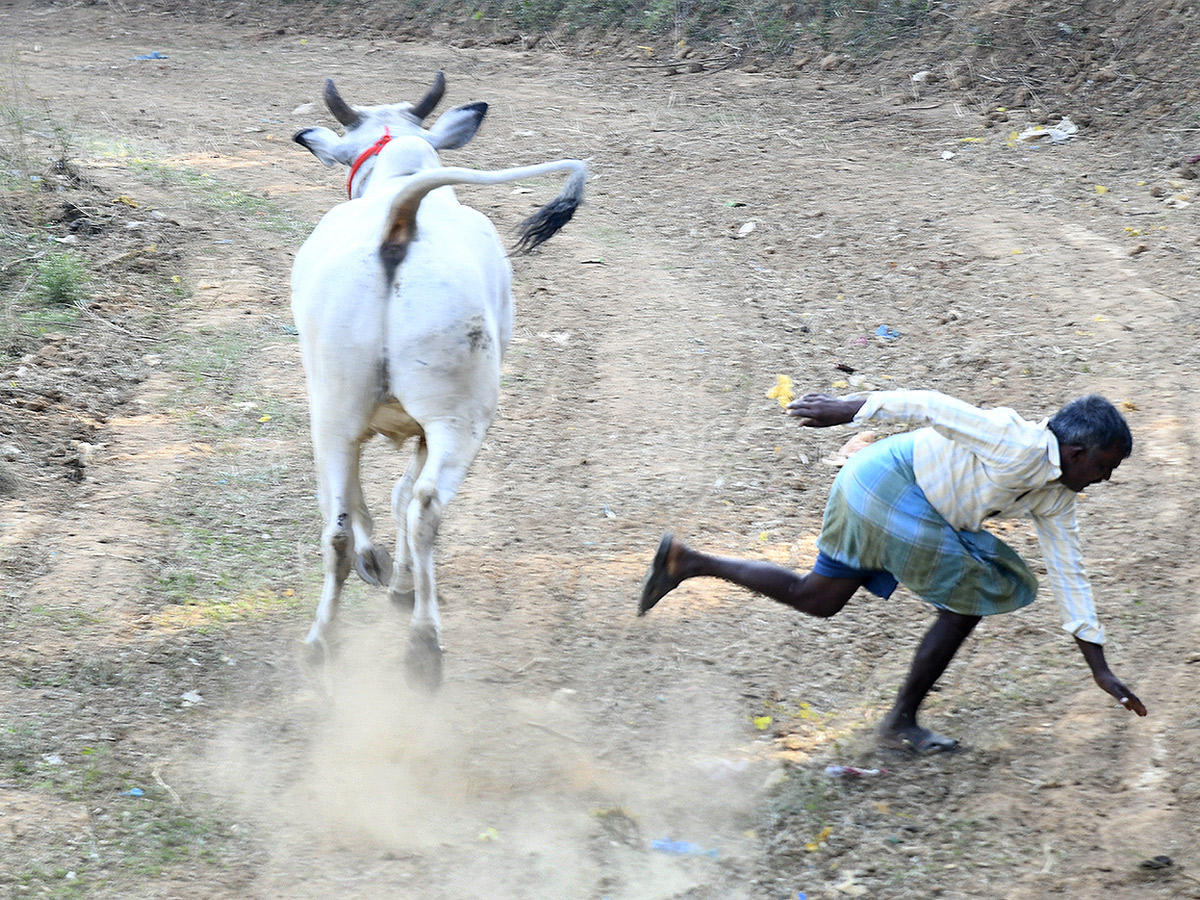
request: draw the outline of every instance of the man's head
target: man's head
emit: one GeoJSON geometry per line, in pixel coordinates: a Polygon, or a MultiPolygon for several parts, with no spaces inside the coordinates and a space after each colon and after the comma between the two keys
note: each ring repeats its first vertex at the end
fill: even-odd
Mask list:
{"type": "Polygon", "coordinates": [[[1125,420],[1112,404],[1101,396],[1092,394],[1075,400],[1065,406],[1049,420],[1048,427],[1056,437],[1059,445],[1062,474],[1060,481],[1071,490],[1078,492],[1095,483],[1108,480],[1112,473],[1132,451],[1132,435],[1125,420]]]}

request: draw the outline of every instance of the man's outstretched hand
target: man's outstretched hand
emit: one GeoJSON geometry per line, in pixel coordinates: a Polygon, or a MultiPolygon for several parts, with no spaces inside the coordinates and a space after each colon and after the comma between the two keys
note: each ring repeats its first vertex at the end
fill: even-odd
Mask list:
{"type": "Polygon", "coordinates": [[[1089,642],[1076,637],[1076,641],[1091,670],[1095,683],[1102,689],[1118,700],[1123,707],[1143,717],[1147,715],[1147,709],[1140,699],[1121,682],[1108,668],[1103,651],[1102,645],[1089,642]]]}
{"type": "Polygon", "coordinates": [[[786,414],[800,419],[800,424],[809,427],[827,427],[851,422],[865,401],[861,399],[839,399],[823,394],[814,393],[805,395],[789,403],[785,408],[786,414]]]}
{"type": "Polygon", "coordinates": [[[1097,684],[1108,693],[1117,699],[1123,707],[1143,717],[1147,715],[1147,709],[1140,699],[1110,672],[1106,676],[1096,677],[1097,684]]]}

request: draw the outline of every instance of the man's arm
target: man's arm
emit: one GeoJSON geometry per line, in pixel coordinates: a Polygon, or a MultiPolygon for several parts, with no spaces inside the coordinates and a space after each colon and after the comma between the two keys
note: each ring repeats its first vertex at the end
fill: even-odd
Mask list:
{"type": "Polygon", "coordinates": [[[945,437],[968,449],[985,461],[1007,468],[1014,464],[1014,450],[1023,460],[1030,451],[1039,454],[1048,453],[1048,443],[1053,439],[1045,429],[1024,420],[1013,410],[1006,408],[982,409],[959,399],[934,390],[884,390],[852,395],[840,400],[824,394],[808,394],[790,403],[785,409],[787,414],[801,419],[801,425],[819,427],[856,422],[902,422],[914,427],[930,426],[945,437]]]}
{"type": "Polygon", "coordinates": [[[1081,543],[1075,515],[1075,496],[1064,491],[1056,501],[1051,497],[1047,498],[1049,514],[1044,514],[1042,509],[1035,509],[1031,514],[1039,541],[1051,591],[1059,606],[1064,630],[1069,634],[1100,646],[1105,642],[1104,629],[1097,617],[1092,590],[1085,568],[1081,543]],[[1065,496],[1066,506],[1061,504],[1065,496]]]}
{"type": "Polygon", "coordinates": [[[1140,716],[1147,716],[1147,710],[1143,703],[1109,670],[1105,658],[1102,645],[1076,638],[1077,643],[1092,672],[1095,681],[1099,687],[1117,699],[1122,706],[1140,716]]]}
{"type": "Polygon", "coordinates": [[[865,398],[855,398],[839,399],[823,394],[807,394],[793,401],[786,406],[786,414],[800,419],[800,425],[811,427],[828,427],[851,422],[865,402],[865,398]]]}
{"type": "Polygon", "coordinates": [[[1108,668],[1102,646],[1103,630],[1097,621],[1090,585],[1084,570],[1073,504],[1071,508],[1057,515],[1033,517],[1052,590],[1060,604],[1065,629],[1073,634],[1098,686],[1114,697],[1126,708],[1144,717],[1147,713],[1145,706],[1108,668]]]}

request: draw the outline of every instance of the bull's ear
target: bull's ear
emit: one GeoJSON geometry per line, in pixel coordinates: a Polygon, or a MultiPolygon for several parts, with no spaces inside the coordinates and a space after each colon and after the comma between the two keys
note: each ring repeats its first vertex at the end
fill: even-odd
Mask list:
{"type": "Polygon", "coordinates": [[[343,139],[330,129],[322,127],[311,127],[298,132],[293,136],[293,140],[313,153],[325,166],[348,165],[350,160],[346,157],[343,139]]]}
{"type": "Polygon", "coordinates": [[[438,150],[460,148],[470,141],[475,135],[488,109],[487,103],[475,102],[449,110],[440,116],[423,136],[438,150]]]}

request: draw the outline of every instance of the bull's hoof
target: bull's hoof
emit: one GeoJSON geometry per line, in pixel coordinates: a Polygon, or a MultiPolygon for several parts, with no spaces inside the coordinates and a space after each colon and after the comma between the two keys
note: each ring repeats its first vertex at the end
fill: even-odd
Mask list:
{"type": "Polygon", "coordinates": [[[340,643],[339,638],[339,629],[336,620],[322,624],[318,622],[313,623],[302,645],[303,660],[305,664],[314,669],[322,668],[332,663],[338,655],[340,643]]]}
{"type": "Polygon", "coordinates": [[[324,664],[327,659],[327,650],[323,641],[316,641],[306,640],[301,646],[301,650],[303,662],[310,668],[317,668],[324,664]]]}
{"type": "Polygon", "coordinates": [[[355,565],[356,569],[361,579],[372,586],[381,587],[386,583],[385,579],[390,575],[393,565],[390,555],[381,547],[371,547],[356,556],[355,565]]]}
{"type": "Polygon", "coordinates": [[[302,645],[302,655],[304,663],[312,669],[319,669],[333,662],[337,654],[335,645],[325,638],[315,638],[309,637],[302,645]]]}
{"type": "Polygon", "coordinates": [[[414,688],[430,693],[436,692],[442,682],[442,650],[437,635],[429,631],[422,634],[413,633],[410,638],[408,648],[404,662],[408,681],[414,688]]]}
{"type": "Polygon", "coordinates": [[[415,606],[415,592],[413,589],[403,590],[394,589],[389,589],[389,600],[397,609],[407,612],[411,612],[415,606]]]}

